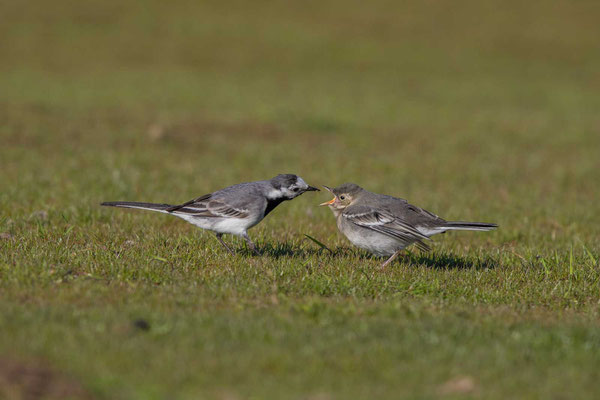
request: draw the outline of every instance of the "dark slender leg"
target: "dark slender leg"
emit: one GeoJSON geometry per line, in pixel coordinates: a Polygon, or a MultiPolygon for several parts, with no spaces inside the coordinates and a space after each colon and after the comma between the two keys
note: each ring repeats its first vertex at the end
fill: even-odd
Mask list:
{"type": "Polygon", "coordinates": [[[219,242],[233,255],[235,255],[235,252],[224,242],[222,238],[222,234],[220,233],[216,233],[216,237],[219,242]]]}
{"type": "Polygon", "coordinates": [[[393,261],[403,250],[403,249],[397,251],[386,260],[381,266],[382,270],[383,269],[393,261]]]}
{"type": "Polygon", "coordinates": [[[245,240],[248,246],[256,255],[260,255],[255,245],[246,233],[244,233],[243,237],[245,240]]]}

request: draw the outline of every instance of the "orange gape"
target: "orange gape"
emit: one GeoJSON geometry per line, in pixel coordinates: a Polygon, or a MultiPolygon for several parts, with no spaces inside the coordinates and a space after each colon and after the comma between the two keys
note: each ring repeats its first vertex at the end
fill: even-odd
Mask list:
{"type": "Polygon", "coordinates": [[[336,199],[336,197],[333,198],[333,199],[327,202],[321,203],[320,206],[329,205],[334,203],[336,199]]]}

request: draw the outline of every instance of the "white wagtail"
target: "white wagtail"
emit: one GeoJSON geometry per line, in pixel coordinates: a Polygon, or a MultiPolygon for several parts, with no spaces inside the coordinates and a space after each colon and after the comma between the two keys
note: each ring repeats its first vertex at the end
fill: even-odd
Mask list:
{"type": "Polygon", "coordinates": [[[247,230],[257,224],[268,214],[283,201],[290,200],[308,191],[318,191],[318,189],[309,185],[301,178],[292,174],[281,174],[269,180],[258,181],[238,184],[199,197],[179,205],[119,201],[113,202],[104,202],[100,205],[118,207],[142,209],[171,214],[181,218],[203,229],[214,231],[218,240],[230,253],[234,254],[233,250],[223,241],[222,235],[226,233],[243,237],[252,251],[258,254],[256,247],[247,234],[247,230]]]}
{"type": "Polygon", "coordinates": [[[337,227],[355,246],[367,250],[376,255],[390,257],[381,265],[384,267],[391,263],[405,247],[414,244],[423,251],[427,251],[431,249],[423,240],[429,240],[430,236],[450,230],[464,230],[487,231],[494,229],[498,226],[492,223],[467,222],[459,221],[447,221],[430,212],[410,204],[406,200],[370,192],[353,183],[347,183],[333,189],[323,186],[334,194],[334,198],[327,202],[320,204],[329,206],[337,220],[337,227]]]}

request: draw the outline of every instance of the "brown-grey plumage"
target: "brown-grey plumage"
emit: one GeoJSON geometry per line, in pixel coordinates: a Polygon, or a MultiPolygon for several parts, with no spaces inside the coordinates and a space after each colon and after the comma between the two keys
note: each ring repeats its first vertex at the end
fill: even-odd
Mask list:
{"type": "Polygon", "coordinates": [[[487,231],[496,228],[496,224],[486,223],[455,221],[448,221],[426,210],[408,203],[405,199],[370,192],[353,183],[347,183],[333,189],[323,186],[336,196],[331,200],[320,205],[328,205],[333,212],[336,218],[338,229],[356,246],[367,250],[378,256],[390,256],[383,266],[388,264],[407,246],[414,244],[421,250],[426,251],[431,249],[426,242],[432,235],[450,230],[470,230],[487,231]]]}
{"type": "Polygon", "coordinates": [[[308,191],[318,191],[319,189],[309,185],[299,176],[291,174],[281,174],[269,180],[241,183],[199,197],[179,205],[120,201],[114,202],[105,202],[100,205],[107,206],[141,209],[167,213],[181,218],[201,228],[214,231],[218,240],[228,251],[233,252],[222,239],[222,235],[226,233],[242,236],[246,241],[251,249],[256,253],[256,248],[247,234],[247,230],[258,223],[278,205],[284,201],[292,199],[308,191]]]}

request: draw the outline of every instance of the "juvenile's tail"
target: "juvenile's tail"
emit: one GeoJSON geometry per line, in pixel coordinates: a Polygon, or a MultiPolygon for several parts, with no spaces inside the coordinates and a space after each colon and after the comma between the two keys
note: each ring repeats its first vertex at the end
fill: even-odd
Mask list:
{"type": "Polygon", "coordinates": [[[443,228],[446,230],[462,230],[485,231],[489,231],[494,229],[498,227],[498,225],[493,223],[469,222],[463,221],[450,221],[445,224],[443,228]]]}
{"type": "Polygon", "coordinates": [[[104,202],[100,204],[103,206],[109,206],[127,208],[141,209],[161,212],[168,213],[167,209],[173,206],[172,205],[166,204],[149,203],[139,202],[133,202],[118,201],[114,202],[104,202]]]}

